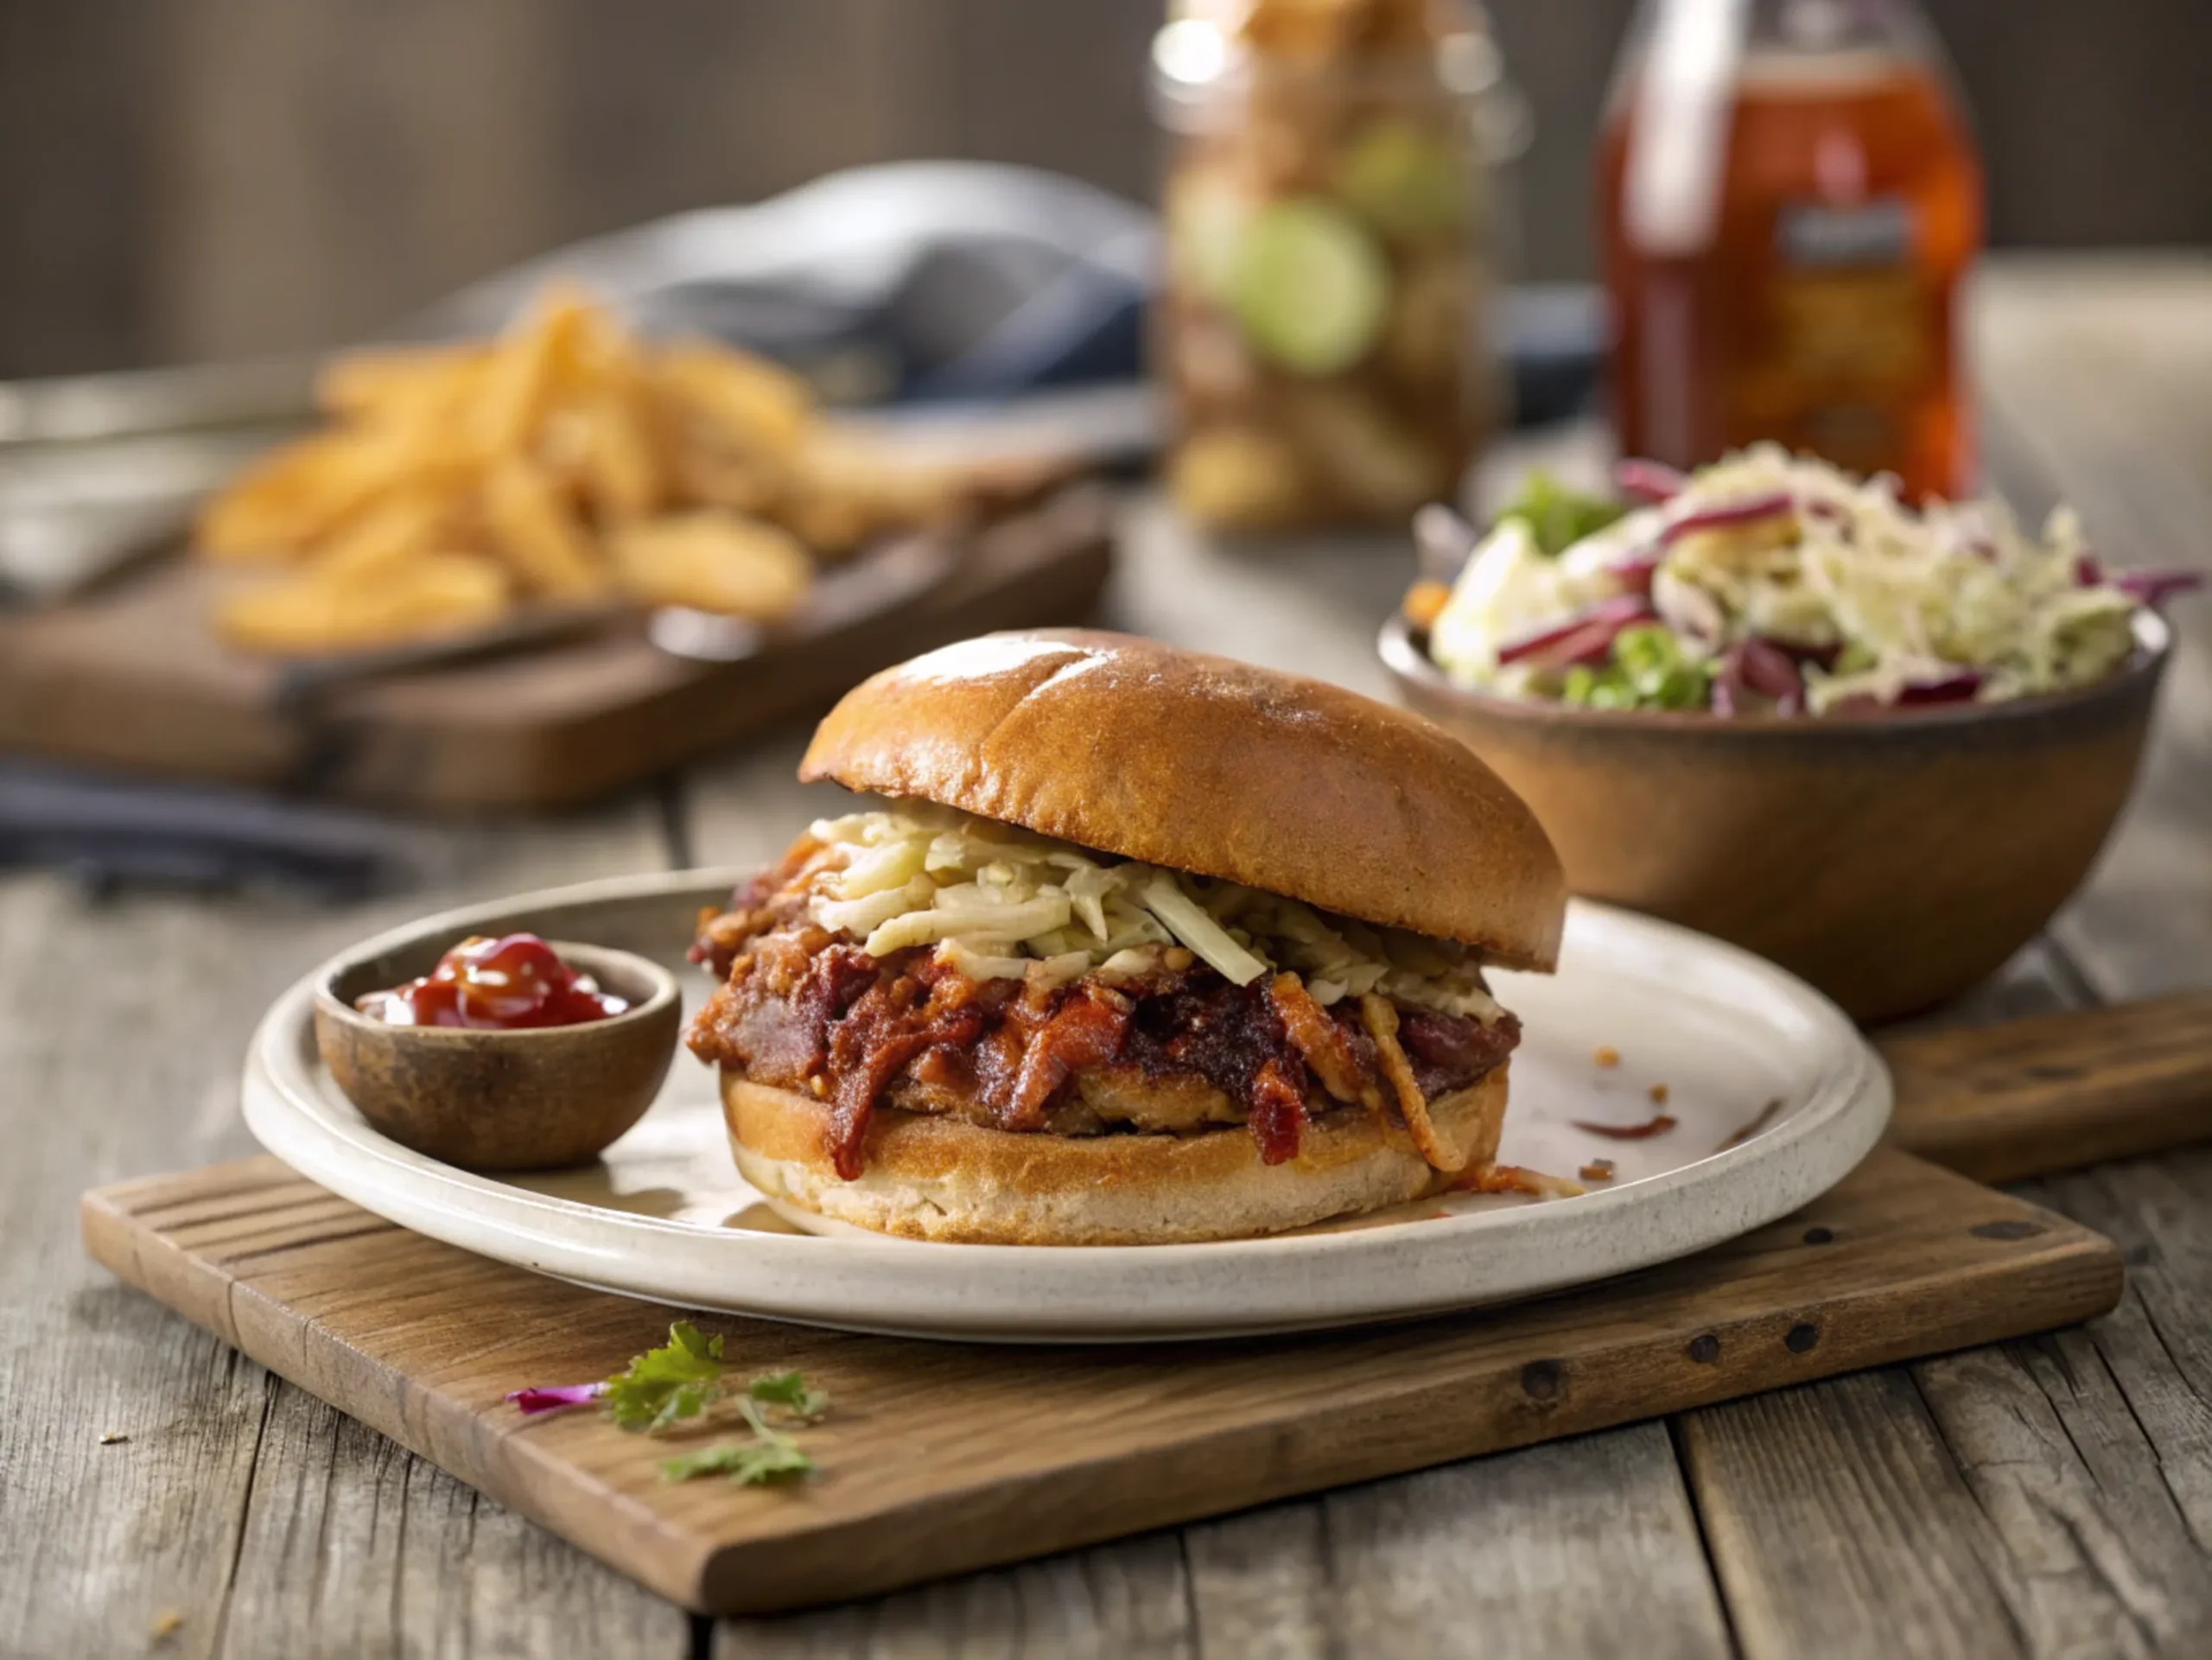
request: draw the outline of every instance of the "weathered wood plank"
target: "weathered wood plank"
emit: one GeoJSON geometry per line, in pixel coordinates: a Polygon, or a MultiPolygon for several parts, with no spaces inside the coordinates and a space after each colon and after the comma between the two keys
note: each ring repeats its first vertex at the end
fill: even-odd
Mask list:
{"type": "Polygon", "coordinates": [[[1211,1656],[1299,1660],[1370,1652],[1414,1660],[1481,1652],[1485,1657],[1633,1655],[1640,1660],[1728,1655],[1731,1644],[1665,1427],[1651,1422],[1338,1491],[1313,1503],[1277,1506],[1185,1530],[1191,1595],[1202,1651],[1211,1656]]]}
{"type": "Polygon", "coordinates": [[[2005,1599],[2032,1654],[2150,1655],[2187,1651],[2182,1639],[2212,1631],[2212,1577],[2158,1472],[2158,1460],[2099,1352],[2102,1336],[2077,1327],[2023,1344],[1948,1357],[1914,1369],[1923,1398],[1977,1504],[2005,1549],[2001,1566],[2005,1599]]]}
{"type": "Polygon", "coordinates": [[[1192,1628],[1185,1566],[1175,1536],[1163,1532],[1010,1568],[959,1578],[875,1600],[778,1619],[730,1619],[719,1623],[712,1651],[716,1660],[995,1660],[998,1657],[1049,1656],[1083,1660],[1194,1660],[1201,1652],[1192,1628]]]}
{"type": "Polygon", "coordinates": [[[2106,1234],[2121,1247],[2129,1273],[2129,1288],[2119,1309],[2090,1327],[2100,1356],[2126,1397],[2127,1417],[2148,1441],[2155,1454],[2155,1474],[2178,1511],[2200,1553],[2198,1574],[2212,1580],[2212,1152],[2200,1151],[2054,1178],[2023,1190],[2106,1234]]]}
{"type": "Polygon", "coordinates": [[[1787,1656],[1998,1657],[2029,1653],[2002,1590],[2000,1541],[1972,1497],[1908,1371],[1892,1369],[1772,1394],[1687,1415],[1679,1421],[1682,1451],[1738,1638],[1750,1660],[1787,1656]]]}
{"type": "Polygon", "coordinates": [[[181,1654],[543,1651],[556,1629],[584,1637],[583,1651],[680,1656],[688,1637],[681,1612],[332,1414],[83,1260],[76,1241],[75,1194],[89,1185],[250,1151],[236,1109],[236,1070],[252,1023],[284,983],[350,938],[437,903],[664,862],[656,814],[645,805],[545,829],[450,835],[423,844],[432,867],[424,889],[334,911],[266,894],[219,900],[137,894],[97,904],[64,879],[35,874],[0,878],[0,1116],[11,1150],[0,1170],[0,1606],[9,1610],[8,1650],[54,1655],[138,1652],[158,1622],[182,1619],[168,1644],[181,1654]]]}
{"type": "Polygon", "coordinates": [[[683,1614],[580,1555],[558,1537],[514,1517],[428,1463],[302,1391],[273,1381],[221,1633],[226,1657],[489,1652],[520,1655],[636,1655],[677,1660],[689,1637],[683,1614]]]}

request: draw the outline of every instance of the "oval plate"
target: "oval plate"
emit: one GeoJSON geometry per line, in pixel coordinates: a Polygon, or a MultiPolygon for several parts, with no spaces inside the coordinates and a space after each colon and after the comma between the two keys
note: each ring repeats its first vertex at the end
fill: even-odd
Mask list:
{"type": "MultiPolygon", "coordinates": [[[[1458,1193],[1275,1238],[1130,1249],[931,1245],[844,1231],[818,1237],[796,1230],[738,1177],[726,1148],[713,1073],[681,1058],[655,1108],[594,1167],[502,1178],[470,1173],[414,1153],[370,1129],[318,1063],[309,1018],[317,970],[278,1000],[256,1034],[245,1078],[245,1116],[262,1144],[309,1179],[392,1222],[474,1252],[591,1287],[691,1307],[899,1335],[991,1341],[1090,1342],[1211,1338],[1356,1325],[1524,1298],[1654,1265],[1725,1241],[1802,1206],[1843,1178],[1879,1139],[1892,1099],[1884,1066],[1839,1009],[1791,976],[1736,948],[1636,914],[1576,903],[1558,976],[1496,975],[1499,997],[1522,1017],[1502,1158],[1568,1178],[1591,1159],[1611,1159],[1616,1177],[1580,1197],[1541,1201],[1458,1193]],[[1609,1139],[1579,1124],[1641,1124],[1662,1110],[1676,1123],[1643,1139],[1609,1139]]],[[[519,928],[679,959],[700,906],[720,902],[745,871],[624,878],[476,906],[423,919],[344,954],[347,959],[519,928]]],[[[707,976],[692,973],[690,1002],[703,1000],[707,976]]]]}

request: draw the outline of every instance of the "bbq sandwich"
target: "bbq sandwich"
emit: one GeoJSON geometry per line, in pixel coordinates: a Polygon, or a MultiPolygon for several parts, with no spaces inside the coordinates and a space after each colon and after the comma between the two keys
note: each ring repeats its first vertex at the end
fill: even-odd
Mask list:
{"type": "Polygon", "coordinates": [[[1485,967],[1553,968],[1565,913],[1560,863],[1525,805],[1455,740],[1417,717],[1320,683],[1105,633],[991,635],[884,671],[849,694],[818,728],[800,772],[882,799],[818,824],[702,924],[693,953],[721,983],[690,1030],[693,1052],[718,1067],[731,1146],[742,1174],[785,1212],[927,1240],[1120,1245],[1256,1236],[1421,1197],[1468,1180],[1495,1157],[1518,1024],[1490,995],[1485,967]]]}

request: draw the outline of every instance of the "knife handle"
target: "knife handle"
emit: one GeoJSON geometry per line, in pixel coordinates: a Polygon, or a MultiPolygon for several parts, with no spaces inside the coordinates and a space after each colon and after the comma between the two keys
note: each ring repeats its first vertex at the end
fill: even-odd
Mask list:
{"type": "Polygon", "coordinates": [[[1876,1040],[1896,1079],[1897,1103],[1889,1143],[1986,1183],[2015,1180],[2212,1139],[2212,990],[2196,990],[2154,1000],[2065,1011],[1985,1027],[1904,1035],[1876,1040]]]}

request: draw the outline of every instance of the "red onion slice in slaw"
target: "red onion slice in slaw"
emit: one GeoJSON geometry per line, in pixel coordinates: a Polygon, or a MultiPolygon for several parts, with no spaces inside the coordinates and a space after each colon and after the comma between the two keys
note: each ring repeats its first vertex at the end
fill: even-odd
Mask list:
{"type": "Polygon", "coordinates": [[[1501,646],[1497,656],[1501,665],[1534,658],[1561,667],[1603,660],[1620,631],[1654,614],[1649,604],[1642,595],[1624,595],[1607,599],[1561,623],[1547,627],[1501,646]]]}
{"type": "Polygon", "coordinates": [[[1811,664],[1827,671],[1832,671],[1843,650],[1841,642],[1815,643],[1770,633],[1761,638],[1798,664],[1811,664]]]}
{"type": "Polygon", "coordinates": [[[1732,647],[1722,656],[1720,667],[1712,681],[1710,691],[1710,706],[1713,715],[1725,718],[1733,717],[1744,709],[1748,698],[1739,651],[1732,647]]]}
{"type": "Polygon", "coordinates": [[[1748,690],[1775,700],[1788,712],[1794,712],[1794,706],[1802,706],[1805,689],[1802,677],[1795,660],[1775,643],[1755,636],[1740,642],[1734,651],[1741,667],[1742,682],[1748,690]]]}
{"type": "Polygon", "coordinates": [[[1625,458],[1614,464],[1613,477],[1616,487],[1624,493],[1654,505],[1662,504],[1681,492],[1688,480],[1686,474],[1661,462],[1642,458],[1625,458]]]}
{"type": "Polygon", "coordinates": [[[1660,556],[1656,552],[1641,552],[1605,565],[1605,570],[1618,580],[1627,592],[1639,595],[1649,595],[1660,562],[1660,556]]]}
{"type": "Polygon", "coordinates": [[[1796,660],[1779,643],[1753,636],[1734,643],[1723,654],[1711,690],[1713,712],[1726,718],[1755,712],[1762,703],[1770,703],[1776,713],[1791,716],[1804,712],[1806,699],[1804,681],[1796,660]]]}
{"type": "Polygon", "coordinates": [[[1662,546],[1669,546],[1684,536],[1698,531],[1732,528],[1764,519],[1795,509],[1794,499],[1784,492],[1770,492],[1734,502],[1694,511],[1665,525],[1659,533],[1662,546]]]}
{"type": "Polygon", "coordinates": [[[2205,577],[2200,573],[2170,569],[2126,571],[2109,578],[2110,584],[2144,607],[2156,607],[2178,594],[2192,591],[2202,586],[2205,577]]]}
{"type": "Polygon", "coordinates": [[[1979,691],[1986,677],[1978,670],[1962,669],[1930,679],[1908,683],[1901,687],[1893,702],[1898,707],[1930,705],[1971,701],[1979,691]]]}

